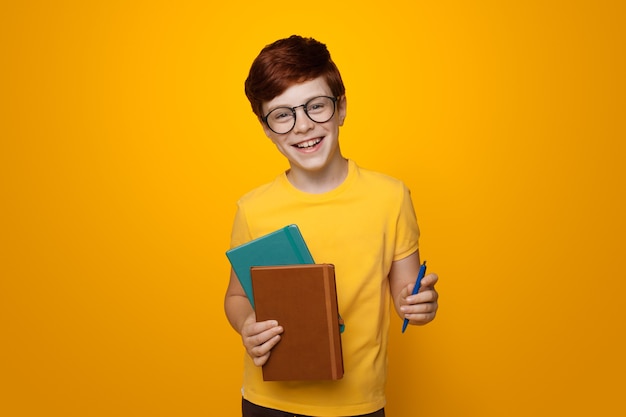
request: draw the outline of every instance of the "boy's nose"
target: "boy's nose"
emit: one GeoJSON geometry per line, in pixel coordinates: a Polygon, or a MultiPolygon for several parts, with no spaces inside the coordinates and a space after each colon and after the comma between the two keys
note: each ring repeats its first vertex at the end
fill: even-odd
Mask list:
{"type": "Polygon", "coordinates": [[[302,132],[306,132],[314,127],[314,123],[308,116],[304,110],[304,107],[300,107],[295,109],[296,115],[296,121],[293,129],[295,133],[302,132]]]}

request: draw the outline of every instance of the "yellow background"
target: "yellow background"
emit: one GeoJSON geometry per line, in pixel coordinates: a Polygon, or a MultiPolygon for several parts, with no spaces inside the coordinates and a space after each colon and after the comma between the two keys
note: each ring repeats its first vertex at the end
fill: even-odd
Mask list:
{"type": "Polygon", "coordinates": [[[624,357],[625,150],[625,18],[622,1],[410,1],[360,2],[322,0],[315,2],[104,1],[4,2],[0,8],[0,241],[0,416],[238,416],[242,348],[238,336],[229,328],[221,305],[229,268],[225,255],[235,201],[243,192],[272,178],[287,166],[261,131],[243,94],[243,83],[251,61],[266,43],[296,33],[325,41],[343,74],[349,102],[348,118],[341,134],[344,153],[363,166],[401,177],[412,190],[422,233],[422,256],[440,276],[440,312],[435,323],[400,334],[401,320],[395,319],[392,327],[388,416],[479,416],[624,415],[624,357]]]}

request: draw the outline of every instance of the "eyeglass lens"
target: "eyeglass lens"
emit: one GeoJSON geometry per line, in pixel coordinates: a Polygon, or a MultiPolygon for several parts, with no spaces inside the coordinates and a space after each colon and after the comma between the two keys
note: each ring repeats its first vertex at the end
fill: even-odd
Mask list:
{"type": "Polygon", "coordinates": [[[313,98],[303,105],[292,108],[288,107],[280,107],[272,110],[266,117],[266,122],[270,129],[276,133],[281,134],[287,133],[292,130],[295,125],[296,119],[296,114],[295,109],[302,106],[306,115],[313,121],[319,123],[323,123],[328,121],[333,117],[335,110],[335,99],[331,97],[322,96],[313,98]]]}

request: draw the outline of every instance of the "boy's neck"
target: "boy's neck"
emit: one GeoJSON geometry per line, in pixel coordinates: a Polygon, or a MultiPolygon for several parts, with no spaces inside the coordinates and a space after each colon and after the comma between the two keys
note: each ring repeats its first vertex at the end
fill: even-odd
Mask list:
{"type": "Polygon", "coordinates": [[[348,174],[348,160],[342,157],[337,162],[323,170],[317,171],[310,171],[295,169],[293,167],[287,171],[287,177],[290,183],[296,188],[301,191],[313,194],[321,194],[333,190],[343,183],[348,174]]]}

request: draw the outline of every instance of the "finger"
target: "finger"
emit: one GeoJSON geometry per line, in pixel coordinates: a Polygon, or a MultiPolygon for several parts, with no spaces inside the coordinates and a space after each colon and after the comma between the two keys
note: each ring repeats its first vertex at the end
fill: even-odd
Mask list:
{"type": "Polygon", "coordinates": [[[408,320],[409,318],[409,324],[414,325],[423,325],[433,321],[436,315],[436,311],[434,312],[415,314],[409,315],[408,320]]]}
{"type": "Polygon", "coordinates": [[[279,325],[276,320],[268,320],[260,322],[253,321],[246,324],[242,330],[242,336],[250,336],[258,334],[271,329],[279,325]]]}
{"type": "Polygon", "coordinates": [[[268,321],[258,322],[251,322],[245,325],[242,331],[242,337],[246,346],[252,345],[253,346],[260,345],[273,336],[282,332],[282,327],[278,326],[277,320],[269,320],[268,321]]]}
{"type": "Polygon", "coordinates": [[[399,294],[399,298],[400,304],[404,304],[406,303],[405,301],[406,297],[410,295],[414,284],[408,284],[403,288],[402,288],[399,294]]]}
{"type": "Polygon", "coordinates": [[[435,285],[438,281],[438,275],[434,273],[430,273],[423,278],[421,284],[420,289],[430,287],[434,287],[435,285]]]}
{"type": "Polygon", "coordinates": [[[435,300],[434,302],[422,303],[406,305],[400,307],[400,310],[403,314],[405,318],[410,318],[410,315],[427,313],[436,312],[438,308],[438,304],[435,300]]]}
{"type": "Polygon", "coordinates": [[[244,344],[250,349],[259,346],[263,345],[275,337],[283,332],[282,326],[276,326],[268,329],[257,334],[254,334],[244,338],[244,344]]]}
{"type": "Polygon", "coordinates": [[[430,303],[438,301],[438,292],[433,289],[422,288],[417,294],[406,297],[406,301],[408,305],[415,305],[425,303],[430,303]]]}
{"type": "Polygon", "coordinates": [[[263,366],[267,361],[269,359],[270,353],[268,352],[267,354],[259,357],[253,357],[253,363],[258,367],[263,366]]]}
{"type": "MultiPolygon", "coordinates": [[[[420,284],[420,288],[418,289],[418,293],[426,290],[430,288],[434,288],[434,286],[438,280],[438,276],[433,273],[427,275],[421,280],[420,284]]],[[[406,297],[411,295],[414,289],[415,283],[410,283],[407,287],[407,293],[402,297],[406,297]]],[[[403,291],[404,293],[404,288],[403,291]]]]}
{"type": "Polygon", "coordinates": [[[269,357],[271,350],[281,339],[281,335],[276,335],[262,344],[254,347],[248,352],[256,365],[260,366],[266,362],[269,357]]]}
{"type": "Polygon", "coordinates": [[[438,310],[438,303],[434,302],[435,303],[428,303],[415,305],[406,307],[404,317],[412,324],[426,324],[434,319],[438,310]]]}
{"type": "Polygon", "coordinates": [[[260,357],[267,354],[280,340],[281,336],[280,335],[276,335],[263,343],[258,345],[253,346],[250,350],[251,355],[254,357],[260,357]]]}

